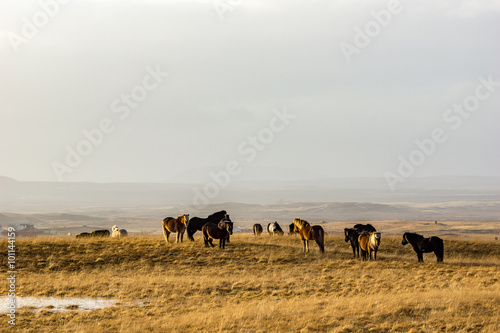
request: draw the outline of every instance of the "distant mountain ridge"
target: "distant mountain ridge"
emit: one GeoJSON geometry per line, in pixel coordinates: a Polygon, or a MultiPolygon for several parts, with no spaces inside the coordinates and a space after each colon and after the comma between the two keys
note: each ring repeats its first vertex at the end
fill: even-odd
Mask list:
{"type": "MultiPolygon", "coordinates": [[[[211,206],[229,202],[235,202],[245,204],[267,205],[318,202],[332,203],[322,209],[334,209],[334,203],[343,203],[334,210],[364,211],[368,210],[385,214],[396,212],[393,204],[405,204],[457,202],[490,203],[500,202],[500,177],[435,177],[431,178],[409,178],[401,189],[393,192],[389,189],[383,178],[351,178],[315,180],[277,181],[233,181],[226,187],[218,189],[218,193],[206,203],[211,206]]],[[[191,184],[163,183],[80,183],[58,182],[28,182],[18,181],[5,177],[0,177],[0,212],[29,212],[33,213],[64,212],[69,213],[80,212],[86,208],[106,207],[121,210],[127,208],[143,208],[181,206],[188,207],[194,204],[195,191],[204,191],[207,183],[191,184]]]]}

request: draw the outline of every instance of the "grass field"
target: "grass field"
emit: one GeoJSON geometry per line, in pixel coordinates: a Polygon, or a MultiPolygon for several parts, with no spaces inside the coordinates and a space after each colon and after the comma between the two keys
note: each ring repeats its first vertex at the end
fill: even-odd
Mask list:
{"type": "MultiPolygon", "coordinates": [[[[425,263],[419,263],[410,245],[401,246],[401,237],[383,237],[377,261],[365,262],[352,258],[352,251],[340,236],[326,235],[326,254],[320,255],[316,244],[311,244],[311,253],[303,254],[298,236],[271,237],[265,234],[257,238],[249,234],[235,234],[225,249],[205,248],[198,232],[195,242],[185,241],[180,244],[166,244],[161,236],[133,236],[123,239],[77,240],[67,237],[44,237],[16,240],[17,296],[98,297],[117,299],[115,306],[99,310],[81,311],[74,307],[62,312],[54,311],[50,308],[38,309],[27,307],[17,309],[15,331],[30,332],[302,332],[500,332],[500,241],[445,239],[445,263],[437,264],[434,254],[424,254],[425,263]]],[[[7,243],[2,239],[2,267],[7,267],[7,243]]],[[[3,314],[0,329],[8,329],[8,317],[3,314]]],[[[4,281],[0,295],[7,295],[8,285],[4,281]]]]}

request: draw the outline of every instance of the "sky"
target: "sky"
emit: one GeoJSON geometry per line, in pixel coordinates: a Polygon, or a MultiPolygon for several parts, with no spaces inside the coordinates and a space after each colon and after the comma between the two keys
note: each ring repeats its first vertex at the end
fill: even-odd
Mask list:
{"type": "Polygon", "coordinates": [[[0,1],[0,175],[24,181],[109,182],[178,182],[229,177],[257,179],[276,174],[292,178],[384,177],[393,184],[407,178],[454,175],[500,176],[500,60],[500,1],[358,1],[188,0],[98,1],[94,0],[0,1]]]}

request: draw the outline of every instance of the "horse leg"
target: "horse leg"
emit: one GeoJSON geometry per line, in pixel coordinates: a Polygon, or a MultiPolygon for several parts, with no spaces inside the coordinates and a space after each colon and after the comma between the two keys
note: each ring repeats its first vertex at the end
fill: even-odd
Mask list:
{"type": "Polygon", "coordinates": [[[434,251],[435,254],[437,259],[437,262],[443,262],[443,260],[444,254],[440,251],[434,251]]]}
{"type": "Polygon", "coordinates": [[[213,239],[211,238],[209,238],[209,242],[212,247],[216,247],[215,246],[213,243],[213,239]]]}
{"type": "Polygon", "coordinates": [[[423,262],[423,253],[421,252],[417,252],[418,260],[418,262],[423,262]]]}
{"type": "Polygon", "coordinates": [[[162,226],[162,229],[165,240],[168,245],[168,237],[169,233],[167,229],[166,230],[165,226],[162,226]]]}
{"type": "Polygon", "coordinates": [[[356,247],[356,251],[353,251],[355,252],[354,255],[355,259],[357,257],[358,259],[360,255],[359,253],[360,249],[359,251],[359,245],[357,246],[356,247]],[[357,250],[357,256],[356,256],[356,252],[357,250]]]}

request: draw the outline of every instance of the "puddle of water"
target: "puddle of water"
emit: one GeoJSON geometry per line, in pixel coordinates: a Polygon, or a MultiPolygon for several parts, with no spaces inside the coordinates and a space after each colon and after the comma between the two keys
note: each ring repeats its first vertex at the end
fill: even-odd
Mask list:
{"type": "MultiPolygon", "coordinates": [[[[80,298],[68,297],[64,298],[50,297],[16,297],[16,308],[31,307],[36,311],[43,309],[51,311],[56,311],[60,312],[74,310],[80,311],[101,309],[115,305],[117,301],[113,299],[109,299],[99,298],[95,299],[91,298],[80,298]]],[[[8,313],[8,306],[11,299],[8,297],[0,297],[0,313],[8,313]]]]}

